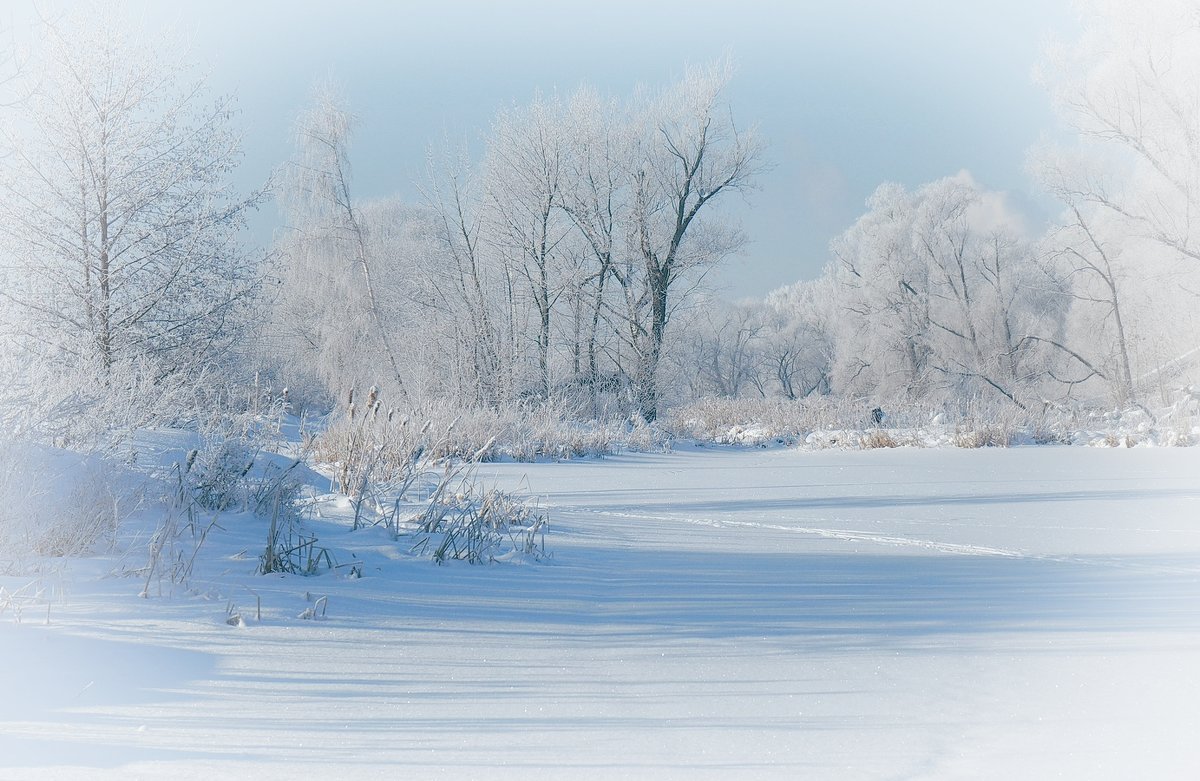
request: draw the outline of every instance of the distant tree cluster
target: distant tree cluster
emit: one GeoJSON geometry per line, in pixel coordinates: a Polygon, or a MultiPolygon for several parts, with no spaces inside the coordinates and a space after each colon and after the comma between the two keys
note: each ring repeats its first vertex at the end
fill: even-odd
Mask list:
{"type": "Polygon", "coordinates": [[[650,421],[659,413],[663,356],[670,350],[670,319],[705,271],[741,246],[742,235],[716,215],[715,203],[750,185],[760,164],[760,147],[753,133],[736,127],[721,96],[731,74],[727,64],[689,69],[679,83],[620,102],[583,87],[566,98],[537,96],[528,104],[499,111],[485,137],[484,159],[473,165],[455,149],[432,151],[423,202],[409,205],[393,200],[361,203],[353,197],[348,153],[354,121],[345,103],[329,85],[321,85],[296,125],[296,153],[282,179],[289,226],[278,245],[286,266],[274,318],[281,352],[317,369],[313,380],[328,390],[358,383],[385,383],[403,400],[447,395],[462,404],[493,406],[525,400],[569,397],[597,413],[604,398],[619,398],[650,421]]]}
{"type": "Polygon", "coordinates": [[[1076,44],[1051,47],[1039,75],[1079,141],[1073,148],[1044,145],[1030,152],[1030,171],[1064,207],[1060,219],[1041,233],[1026,227],[1000,194],[986,191],[965,172],[909,191],[896,184],[882,184],[867,202],[867,212],[831,244],[831,260],[822,277],[773,292],[763,301],[709,306],[696,312],[679,353],[679,370],[691,395],[800,397],[820,393],[904,403],[1039,409],[1045,404],[1143,405],[1169,403],[1171,390],[1200,379],[1200,239],[1195,227],[1200,194],[1200,5],[1182,1],[1152,4],[1094,3],[1086,9],[1084,35],[1076,44]]]}

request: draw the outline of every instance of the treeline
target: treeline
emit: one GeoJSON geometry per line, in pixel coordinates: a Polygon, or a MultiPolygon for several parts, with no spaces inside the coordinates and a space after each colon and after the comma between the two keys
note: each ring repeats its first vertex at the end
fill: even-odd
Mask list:
{"type": "Polygon", "coordinates": [[[92,13],[47,26],[33,57],[12,64],[4,83],[0,210],[0,420],[9,436],[33,435],[77,442],[116,428],[192,419],[283,393],[296,408],[330,410],[349,388],[377,386],[380,402],[401,412],[426,404],[494,410],[541,406],[581,420],[630,416],[651,422],[670,406],[705,396],[851,399],[874,405],[1037,411],[1051,405],[1154,406],[1195,377],[1200,331],[1200,243],[1192,226],[1200,187],[1200,38],[1191,1],[1144,9],[1110,3],[1090,14],[1081,40],[1049,50],[1041,75],[1079,143],[1031,151],[1029,170],[1062,207],[1052,226],[1030,225],[1006,200],[963,173],[913,189],[885,183],[870,197],[865,214],[832,242],[826,272],[752,302],[728,304],[703,293],[705,272],[742,247],[745,239],[722,205],[754,184],[765,163],[763,143],[726,103],[729,63],[687,68],[677,82],[621,99],[585,87],[502,109],[483,133],[479,159],[445,144],[431,150],[419,200],[362,199],[354,189],[353,111],[331,83],[318,86],[295,121],[292,154],[261,193],[238,194],[229,183],[240,156],[231,101],[211,95],[163,45],[92,13]],[[273,195],[286,219],[272,246],[256,252],[244,246],[246,216],[273,195]]]}

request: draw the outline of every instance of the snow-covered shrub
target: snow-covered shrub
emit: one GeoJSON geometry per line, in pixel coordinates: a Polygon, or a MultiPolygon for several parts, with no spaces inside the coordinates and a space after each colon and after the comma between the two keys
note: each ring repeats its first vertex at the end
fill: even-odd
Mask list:
{"type": "Polygon", "coordinates": [[[84,456],[30,443],[0,443],[0,571],[17,571],[37,557],[78,557],[92,551],[104,540],[112,542],[119,522],[132,508],[136,500],[131,492],[123,495],[118,467],[98,456],[84,456]]]}
{"type": "Polygon", "coordinates": [[[898,399],[852,399],[824,396],[793,400],[775,398],[753,399],[703,399],[670,411],[663,426],[674,435],[713,443],[759,445],[768,443],[799,444],[811,448],[846,448],[853,449],[908,446],[1005,447],[1021,439],[1037,442],[1058,442],[1069,437],[1071,414],[1048,406],[1035,411],[978,400],[964,402],[954,407],[925,406],[898,399]]]}
{"type": "Polygon", "coordinates": [[[256,454],[247,441],[236,437],[214,440],[203,448],[189,452],[186,472],[190,488],[200,506],[212,510],[224,510],[244,500],[247,494],[247,479],[253,467],[256,454]]]}
{"type": "Polygon", "coordinates": [[[184,472],[186,483],[200,506],[212,510],[222,511],[240,507],[245,510],[256,498],[255,494],[270,477],[262,473],[260,455],[273,449],[280,441],[280,422],[285,411],[282,398],[260,397],[252,391],[249,398],[239,400],[236,409],[214,410],[210,418],[200,428],[201,445],[188,454],[184,472]]]}
{"type": "Polygon", "coordinates": [[[635,414],[623,427],[623,432],[619,441],[629,450],[636,452],[661,452],[670,450],[672,437],[669,432],[656,425],[648,424],[642,416],[635,414]]]}
{"type": "Polygon", "coordinates": [[[793,442],[802,441],[815,431],[852,430],[861,432],[879,425],[873,418],[873,409],[880,408],[884,415],[883,422],[888,428],[910,427],[922,418],[928,420],[926,411],[878,400],[850,399],[827,396],[817,396],[793,400],[781,398],[707,398],[670,410],[662,425],[674,436],[726,444],[761,444],[773,441],[793,442]]]}
{"type": "Polygon", "coordinates": [[[436,563],[441,564],[451,560],[462,560],[472,564],[483,564],[516,558],[540,559],[546,557],[545,534],[549,523],[547,514],[529,502],[495,488],[485,489],[479,486],[470,471],[463,473],[447,467],[441,480],[422,511],[411,518],[400,528],[409,527],[414,538],[413,551],[428,552],[436,563]]]}
{"type": "Polygon", "coordinates": [[[202,405],[196,382],[172,375],[163,376],[159,369],[143,361],[121,362],[105,368],[82,363],[62,366],[21,353],[15,357],[0,358],[0,431],[15,440],[36,442],[79,452],[111,452],[127,439],[130,433],[140,428],[167,425],[198,418],[202,405]]]}

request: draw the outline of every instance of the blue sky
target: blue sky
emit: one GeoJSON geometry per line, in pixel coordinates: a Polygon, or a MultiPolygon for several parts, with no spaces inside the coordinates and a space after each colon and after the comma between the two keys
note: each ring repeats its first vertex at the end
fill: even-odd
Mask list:
{"type": "MultiPolygon", "coordinates": [[[[254,186],[289,154],[288,128],[314,80],[331,75],[344,84],[361,123],[353,152],[358,195],[415,197],[428,145],[446,136],[477,141],[497,107],[527,100],[536,90],[568,92],[583,81],[625,95],[638,83],[661,84],[680,74],[684,65],[730,53],[739,68],[728,96],[739,124],[759,126],[774,166],[747,201],[726,204],[752,240],[747,250],[711,277],[730,296],[758,296],[780,285],[816,276],[825,262],[827,242],[862,213],[864,200],[882,180],[914,186],[967,168],[986,187],[1006,191],[1037,220],[1050,208],[1023,172],[1025,150],[1056,125],[1050,102],[1030,76],[1046,35],[1072,36],[1076,27],[1068,0],[832,2],[682,2],[678,0],[586,2],[444,0],[440,3],[211,0],[175,4],[130,0],[122,12],[151,26],[172,23],[193,45],[193,57],[208,68],[213,90],[238,95],[246,156],[240,184],[254,186]]],[[[268,206],[255,225],[256,238],[268,238],[276,210],[268,206]]],[[[19,29],[32,13],[10,5],[10,24],[19,29]]],[[[39,2],[45,14],[64,4],[39,2]]]]}

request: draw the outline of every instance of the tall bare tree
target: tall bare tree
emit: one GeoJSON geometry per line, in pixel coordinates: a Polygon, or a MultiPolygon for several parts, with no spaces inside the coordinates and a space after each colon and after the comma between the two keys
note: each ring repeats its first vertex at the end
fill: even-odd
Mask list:
{"type": "Polygon", "coordinates": [[[558,100],[537,95],[528,106],[503,110],[494,118],[488,140],[485,164],[486,209],[492,245],[502,254],[504,262],[519,278],[534,308],[537,373],[536,390],[544,398],[549,397],[552,383],[550,362],[553,313],[566,286],[569,261],[570,223],[562,209],[567,139],[563,109],[558,100]]]}
{"type": "MultiPolygon", "coordinates": [[[[344,276],[353,274],[361,284],[361,312],[369,321],[371,328],[356,328],[352,323],[342,323],[342,331],[355,333],[360,341],[358,361],[369,362],[376,347],[386,361],[386,379],[403,400],[407,398],[406,384],[394,343],[396,324],[385,315],[383,295],[379,288],[377,265],[382,261],[373,255],[365,223],[352,190],[353,180],[349,152],[355,120],[338,88],[328,81],[316,84],[308,107],[298,115],[295,125],[295,157],[285,166],[281,180],[283,201],[288,208],[289,258],[294,271],[303,278],[314,273],[339,280],[347,291],[344,276]]],[[[326,296],[325,306],[347,307],[346,297],[326,296]]],[[[314,321],[328,324],[329,318],[313,317],[314,321]]],[[[331,338],[327,330],[320,340],[331,338]]]]}
{"type": "Polygon", "coordinates": [[[639,132],[634,151],[628,233],[630,255],[637,261],[616,266],[614,273],[625,292],[630,342],[636,356],[635,385],[640,411],[648,421],[656,418],[659,406],[658,368],[675,299],[683,285],[738,249],[744,241],[740,232],[718,221],[704,219],[717,199],[750,187],[761,166],[761,145],[753,131],[739,131],[722,97],[733,72],[727,60],[703,67],[688,67],[682,80],[656,95],[647,96],[635,116],[639,132]]]}
{"type": "Polygon", "coordinates": [[[203,81],[188,81],[186,66],[163,51],[157,43],[94,13],[43,26],[41,45],[27,75],[35,84],[16,108],[21,120],[7,125],[2,139],[8,155],[0,177],[0,238],[6,249],[0,295],[12,315],[8,324],[30,349],[94,363],[106,370],[121,362],[142,361],[161,374],[199,368],[220,356],[239,336],[237,325],[257,290],[260,263],[242,247],[238,234],[261,194],[238,198],[228,180],[240,157],[237,137],[230,125],[233,110],[230,98],[207,101],[203,81]]]}
{"type": "Polygon", "coordinates": [[[601,330],[611,312],[609,280],[614,277],[617,259],[624,247],[621,231],[628,218],[633,130],[625,119],[625,110],[616,99],[603,97],[591,88],[583,87],[574,92],[567,105],[569,137],[566,181],[561,191],[563,207],[582,239],[588,261],[581,266],[573,284],[574,295],[580,303],[580,328],[586,344],[576,345],[575,380],[586,384],[595,410],[601,377],[601,355],[604,339],[601,330]]]}

